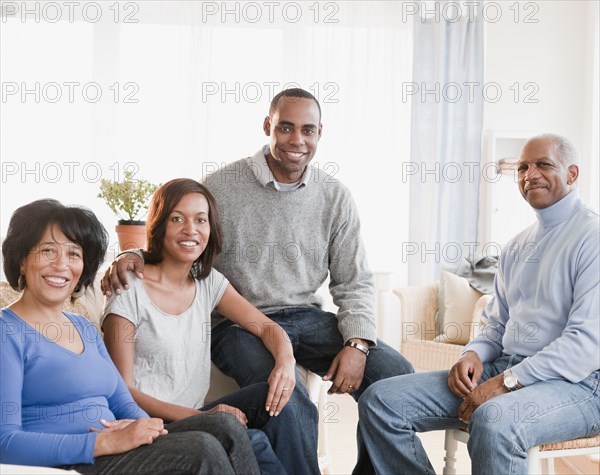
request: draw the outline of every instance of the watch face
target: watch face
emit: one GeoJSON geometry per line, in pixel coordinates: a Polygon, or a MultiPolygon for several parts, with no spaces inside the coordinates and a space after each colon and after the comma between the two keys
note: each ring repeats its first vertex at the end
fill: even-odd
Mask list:
{"type": "Polygon", "coordinates": [[[511,373],[505,373],[504,378],[504,384],[507,388],[512,389],[516,387],[517,385],[517,378],[511,373]]]}

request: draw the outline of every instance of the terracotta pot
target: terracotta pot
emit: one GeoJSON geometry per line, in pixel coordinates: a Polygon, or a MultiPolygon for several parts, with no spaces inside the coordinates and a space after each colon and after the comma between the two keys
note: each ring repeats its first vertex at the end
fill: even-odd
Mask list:
{"type": "Polygon", "coordinates": [[[119,241],[119,246],[121,251],[128,249],[137,248],[146,249],[146,226],[144,221],[136,221],[131,224],[121,224],[121,220],[115,229],[117,233],[119,241]]]}

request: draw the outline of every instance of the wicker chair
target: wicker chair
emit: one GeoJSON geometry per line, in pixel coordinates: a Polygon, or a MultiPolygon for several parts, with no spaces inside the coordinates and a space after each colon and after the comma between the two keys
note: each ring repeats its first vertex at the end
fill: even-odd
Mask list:
{"type": "Polygon", "coordinates": [[[435,319],[438,308],[438,302],[439,282],[426,285],[419,285],[399,287],[393,290],[400,300],[400,316],[402,324],[402,333],[401,352],[414,366],[418,370],[427,371],[449,369],[457,360],[464,348],[463,344],[459,345],[434,341],[436,325],[435,319]]]}
{"type": "MultiPolygon", "coordinates": [[[[600,434],[593,437],[573,439],[566,441],[532,447],[528,452],[528,475],[539,474],[554,475],[554,458],[559,457],[566,457],[582,455],[593,455],[600,456],[600,434]]],[[[450,429],[445,431],[445,446],[446,456],[444,457],[445,465],[443,471],[443,475],[456,475],[455,469],[457,444],[459,442],[467,443],[470,434],[465,430],[461,429],[450,429]]]]}

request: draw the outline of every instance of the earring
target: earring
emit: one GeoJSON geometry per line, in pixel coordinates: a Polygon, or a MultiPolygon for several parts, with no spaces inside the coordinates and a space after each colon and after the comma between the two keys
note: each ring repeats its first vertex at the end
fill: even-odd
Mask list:
{"type": "Polygon", "coordinates": [[[17,284],[18,284],[18,289],[19,291],[23,291],[25,289],[26,285],[26,281],[25,276],[24,274],[20,274],[17,284]]]}
{"type": "Polygon", "coordinates": [[[83,294],[82,287],[80,283],[78,283],[75,287],[73,292],[71,296],[72,299],[76,299],[80,298],[83,294]]]}

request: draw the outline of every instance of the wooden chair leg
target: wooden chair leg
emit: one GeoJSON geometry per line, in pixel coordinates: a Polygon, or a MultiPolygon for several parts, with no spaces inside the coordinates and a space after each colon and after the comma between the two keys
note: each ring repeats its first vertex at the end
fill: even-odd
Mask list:
{"type": "Polygon", "coordinates": [[[542,469],[544,474],[549,475],[554,475],[555,471],[554,462],[554,458],[545,458],[543,459],[542,460],[542,469]]]}
{"type": "Polygon", "coordinates": [[[328,390],[331,385],[331,382],[325,382],[316,374],[305,369],[301,373],[310,398],[314,402],[317,407],[318,413],[318,458],[319,468],[322,475],[326,475],[330,473],[331,457],[329,452],[328,435],[328,428],[325,419],[324,411],[327,407],[328,399],[328,390]]]}
{"type": "Polygon", "coordinates": [[[445,443],[444,447],[446,454],[444,458],[445,464],[443,470],[443,475],[456,475],[456,469],[455,465],[457,460],[456,455],[458,444],[454,434],[454,429],[449,429],[445,431],[445,443]]]}
{"type": "Polygon", "coordinates": [[[331,468],[331,457],[329,452],[328,433],[328,427],[325,419],[326,415],[325,410],[327,408],[328,400],[328,394],[327,392],[331,385],[331,384],[320,381],[320,386],[318,399],[319,421],[318,428],[319,432],[318,447],[319,465],[322,475],[329,475],[331,468]]]}
{"type": "Polygon", "coordinates": [[[541,460],[540,455],[539,446],[536,446],[529,449],[528,454],[528,475],[538,474],[542,473],[541,468],[541,460]]]}

